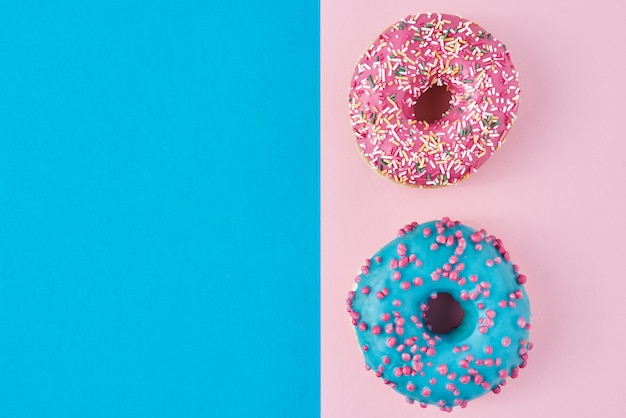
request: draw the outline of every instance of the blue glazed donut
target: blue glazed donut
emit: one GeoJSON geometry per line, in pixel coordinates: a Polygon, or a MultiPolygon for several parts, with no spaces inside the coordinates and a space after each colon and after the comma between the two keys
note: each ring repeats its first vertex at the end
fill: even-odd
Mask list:
{"type": "Polygon", "coordinates": [[[347,304],[367,368],[372,370],[387,384],[406,397],[410,403],[417,401],[424,407],[431,403],[449,412],[454,406],[465,407],[469,401],[491,391],[498,394],[507,377],[517,378],[518,370],[526,366],[529,351],[530,307],[529,300],[523,285],[526,279],[512,263],[500,240],[447,218],[419,225],[415,222],[400,229],[398,238],[390,242],[365,263],[356,279],[356,289],[349,293],[347,304]],[[435,329],[428,315],[433,300],[444,296],[451,297],[454,304],[462,309],[460,324],[448,332],[435,329]]]}

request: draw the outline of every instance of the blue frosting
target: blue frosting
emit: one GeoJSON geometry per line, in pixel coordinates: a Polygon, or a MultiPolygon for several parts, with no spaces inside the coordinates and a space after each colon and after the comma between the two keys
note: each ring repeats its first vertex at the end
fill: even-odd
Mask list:
{"type": "Polygon", "coordinates": [[[468,401],[491,391],[499,392],[500,386],[507,377],[516,377],[520,366],[526,366],[527,352],[531,347],[529,340],[530,305],[523,284],[526,278],[517,272],[501,242],[494,237],[445,218],[420,225],[407,225],[401,232],[402,236],[389,243],[368,260],[357,279],[358,285],[347,301],[366,364],[389,385],[412,401],[435,405],[448,410],[454,406],[465,406],[468,401]],[[448,292],[461,306],[464,312],[463,322],[448,334],[434,334],[425,321],[425,311],[431,295],[448,292]]]}

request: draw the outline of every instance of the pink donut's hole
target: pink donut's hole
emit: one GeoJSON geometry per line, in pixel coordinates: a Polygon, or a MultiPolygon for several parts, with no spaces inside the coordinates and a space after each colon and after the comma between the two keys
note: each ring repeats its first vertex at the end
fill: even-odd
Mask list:
{"type": "Polygon", "coordinates": [[[459,303],[453,296],[446,292],[441,292],[431,296],[427,304],[427,309],[424,314],[427,326],[436,334],[446,334],[460,326],[465,315],[464,311],[459,303]]]}
{"type": "Polygon", "coordinates": [[[446,84],[439,85],[435,84],[429,88],[421,95],[417,99],[416,103],[413,108],[416,120],[425,122],[429,124],[435,122],[440,119],[449,112],[451,105],[452,94],[446,84]]]}

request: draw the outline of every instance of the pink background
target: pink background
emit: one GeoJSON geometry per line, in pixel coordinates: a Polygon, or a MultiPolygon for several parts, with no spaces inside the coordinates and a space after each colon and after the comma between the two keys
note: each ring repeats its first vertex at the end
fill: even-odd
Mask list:
{"type": "Polygon", "coordinates": [[[626,75],[624,16],[624,2],[592,1],[418,1],[376,0],[322,0],[321,18],[322,186],[322,417],[442,417],[440,410],[411,405],[365,368],[345,306],[346,296],[363,261],[395,236],[397,229],[411,221],[423,222],[447,215],[474,227],[483,228],[502,239],[515,262],[528,277],[527,290],[530,296],[533,316],[531,337],[536,347],[530,353],[529,365],[516,380],[510,380],[499,395],[489,394],[470,403],[467,409],[455,409],[454,415],[482,417],[505,413],[507,417],[550,416],[625,417],[623,377],[626,373],[625,357],[626,277],[622,269],[626,262],[626,229],[621,219],[626,209],[626,195],[623,183],[626,178],[626,115],[624,79],[626,75]],[[429,11],[456,13],[479,23],[507,45],[519,73],[522,91],[519,117],[502,148],[476,173],[456,187],[427,190],[409,188],[380,177],[364,163],[356,150],[348,115],[347,89],[356,60],[382,30],[409,14],[429,11]]]}

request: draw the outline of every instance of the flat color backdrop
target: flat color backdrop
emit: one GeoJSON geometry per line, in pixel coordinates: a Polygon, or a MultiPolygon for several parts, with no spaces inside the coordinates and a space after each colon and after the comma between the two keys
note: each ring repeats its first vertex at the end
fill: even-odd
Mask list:
{"type": "Polygon", "coordinates": [[[318,417],[319,407],[319,4],[315,1],[285,3],[277,1],[28,1],[0,3],[0,417],[318,417]]]}
{"type": "Polygon", "coordinates": [[[506,416],[623,417],[623,379],[626,369],[621,353],[626,342],[624,327],[626,283],[623,271],[626,201],[623,182],[626,177],[626,144],[623,133],[626,90],[623,78],[625,34],[622,21],[626,11],[624,3],[609,1],[448,1],[341,1],[321,0],[322,269],[322,417],[442,417],[440,410],[411,405],[365,368],[344,303],[361,263],[394,237],[399,228],[412,221],[425,222],[445,215],[501,237],[514,261],[528,277],[527,287],[533,314],[531,337],[535,344],[527,366],[516,380],[510,380],[499,395],[489,394],[470,403],[466,409],[453,411],[456,417],[506,416]],[[395,184],[377,174],[362,161],[355,147],[348,114],[348,88],[355,63],[366,48],[384,29],[405,16],[429,11],[459,14],[480,24],[505,43],[520,74],[521,98],[518,118],[503,146],[479,171],[457,186],[431,190],[414,189],[395,184]]]}

